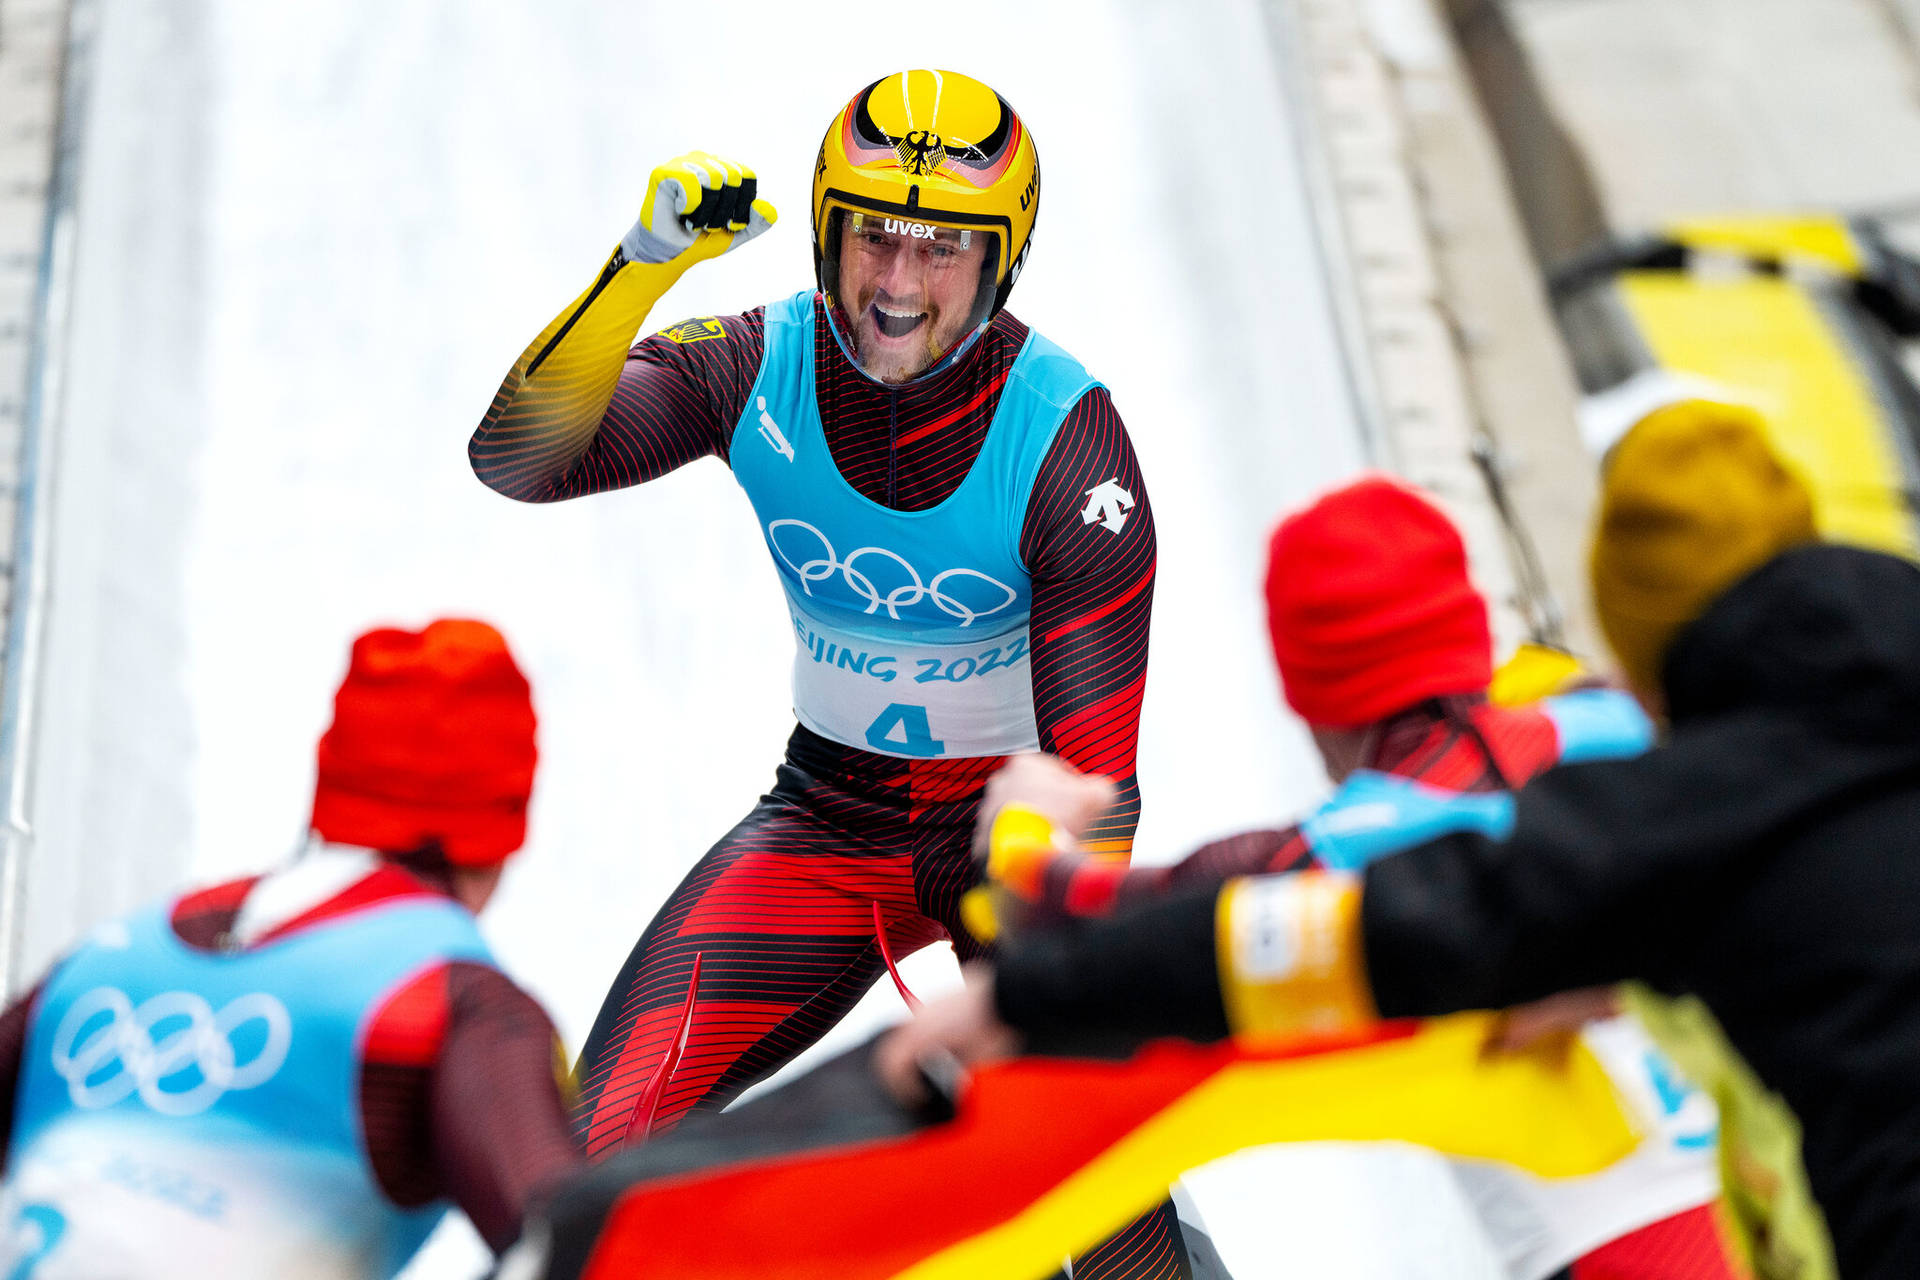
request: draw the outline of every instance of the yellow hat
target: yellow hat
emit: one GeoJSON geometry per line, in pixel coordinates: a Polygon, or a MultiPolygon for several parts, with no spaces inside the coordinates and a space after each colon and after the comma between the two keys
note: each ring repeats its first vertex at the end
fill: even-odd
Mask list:
{"type": "Polygon", "coordinates": [[[1625,675],[1639,690],[1658,691],[1662,661],[1676,636],[1735,582],[1786,548],[1816,538],[1810,493],[1769,448],[1763,419],[1751,408],[1690,399],[1664,407],[1641,419],[1616,446],[1603,477],[1599,516],[1589,559],[1593,597],[1599,624],[1625,675]]]}

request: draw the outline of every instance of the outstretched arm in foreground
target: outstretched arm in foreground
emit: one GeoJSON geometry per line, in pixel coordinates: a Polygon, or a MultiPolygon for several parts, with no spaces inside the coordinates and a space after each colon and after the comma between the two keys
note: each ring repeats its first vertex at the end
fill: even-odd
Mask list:
{"type": "MultiPolygon", "coordinates": [[[[1377,1018],[1433,1016],[1468,1009],[1499,1009],[1635,978],[1663,983],[1702,896],[1752,864],[1756,844],[1793,802],[1749,787],[1725,789],[1726,803],[1705,804],[1709,782],[1746,763],[1710,742],[1695,750],[1666,749],[1636,759],[1576,765],[1551,772],[1517,795],[1513,831],[1503,839],[1462,831],[1381,860],[1362,873],[1312,872],[1234,879],[1221,889],[1199,886],[1075,928],[1014,937],[1003,949],[989,985],[981,974],[959,1010],[943,1010],[902,1034],[882,1064],[897,1087],[912,1091],[899,1066],[938,1043],[963,1059],[1005,1051],[1005,1029],[1024,1037],[1132,1046],[1163,1035],[1210,1041],[1239,1034],[1267,1037],[1362,1028],[1377,1018]]],[[[1775,742],[1776,758],[1795,748],[1775,742]]]]}

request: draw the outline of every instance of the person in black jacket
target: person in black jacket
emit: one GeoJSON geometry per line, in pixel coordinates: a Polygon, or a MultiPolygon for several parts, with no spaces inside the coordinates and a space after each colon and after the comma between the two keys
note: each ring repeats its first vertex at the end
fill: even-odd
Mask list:
{"type": "Polygon", "coordinates": [[[1011,941],[992,972],[885,1046],[880,1065],[894,1080],[933,1041],[967,1056],[1028,1037],[1124,1040],[1176,1034],[1201,1040],[1510,1006],[1568,990],[1635,979],[1665,995],[1698,997],[1759,1080],[1785,1100],[1804,1127],[1804,1167],[1842,1277],[1877,1280],[1920,1276],[1920,809],[1920,568],[1887,553],[1814,543],[1806,493],[1773,459],[1749,415],[1684,406],[1649,417],[1620,444],[1606,479],[1592,563],[1596,610],[1629,682],[1669,721],[1666,742],[1640,758],[1557,767],[1519,791],[1505,838],[1459,832],[1378,861],[1354,877],[1310,873],[1241,879],[1223,890],[1172,897],[1112,920],[1011,941]]]}

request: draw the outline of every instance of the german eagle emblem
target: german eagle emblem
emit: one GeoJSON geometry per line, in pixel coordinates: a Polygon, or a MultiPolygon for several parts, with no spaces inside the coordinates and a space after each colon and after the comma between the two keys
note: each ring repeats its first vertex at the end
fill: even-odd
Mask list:
{"type": "Polygon", "coordinates": [[[946,160],[947,152],[941,137],[924,130],[916,130],[895,141],[894,147],[902,169],[909,176],[922,177],[930,175],[946,160]]]}

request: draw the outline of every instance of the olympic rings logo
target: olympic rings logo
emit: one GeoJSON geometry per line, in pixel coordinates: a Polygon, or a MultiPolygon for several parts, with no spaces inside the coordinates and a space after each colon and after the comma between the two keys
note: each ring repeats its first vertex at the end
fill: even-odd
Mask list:
{"type": "Polygon", "coordinates": [[[889,618],[900,620],[899,610],[927,600],[946,615],[959,619],[961,628],[1010,607],[1018,598],[1017,590],[984,573],[970,568],[948,568],[926,582],[912,564],[900,554],[880,547],[861,547],[841,560],[827,537],[811,524],[797,519],[779,519],[767,525],[767,542],[781,561],[799,577],[803,592],[812,597],[812,583],[828,581],[837,575],[858,598],[866,601],[865,613],[870,615],[885,607],[889,618]],[[984,608],[977,608],[948,591],[945,585],[959,579],[976,579],[1006,597],[984,608]],[[883,592],[868,574],[855,567],[863,558],[877,558],[892,562],[904,573],[906,581],[883,592]],[[784,527],[803,530],[819,543],[819,555],[798,561],[782,547],[778,534],[784,527]]]}
{"type": "Polygon", "coordinates": [[[201,996],[177,990],[153,996],[135,1008],[123,991],[100,986],[78,998],[63,1018],[53,1038],[52,1067],[66,1082],[74,1106],[89,1110],[109,1107],[137,1092],[144,1105],[165,1116],[184,1117],[203,1113],[227,1092],[255,1088],[271,1079],[286,1061],[292,1034],[291,1018],[283,1003],[271,995],[255,993],[237,997],[216,1013],[201,996]],[[240,1063],[234,1044],[235,1032],[256,1021],[264,1025],[264,1040],[248,1062],[240,1063]],[[189,1072],[197,1072],[198,1080],[181,1088],[168,1088],[168,1082],[189,1072]],[[155,1038],[155,1027],[182,1019],[186,1021],[155,1038]]]}

